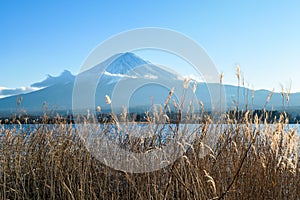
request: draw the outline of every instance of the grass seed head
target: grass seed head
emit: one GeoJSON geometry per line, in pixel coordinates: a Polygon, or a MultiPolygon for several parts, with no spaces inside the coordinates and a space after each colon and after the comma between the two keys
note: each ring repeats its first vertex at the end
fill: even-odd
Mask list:
{"type": "Polygon", "coordinates": [[[221,73],[220,76],[220,84],[222,84],[223,83],[224,73],[221,73]]]}
{"type": "Polygon", "coordinates": [[[107,95],[105,96],[106,104],[110,105],[108,104],[111,104],[111,100],[109,96],[107,95]]]}
{"type": "Polygon", "coordinates": [[[240,67],[238,64],[236,68],[237,73],[236,74],[239,81],[241,77],[241,72],[240,67]]]}
{"type": "Polygon", "coordinates": [[[188,89],[191,79],[189,77],[185,77],[183,83],[183,87],[184,89],[188,89]]]}
{"type": "Polygon", "coordinates": [[[101,112],[101,107],[99,106],[97,106],[97,112],[101,112]]]}
{"type": "Polygon", "coordinates": [[[193,87],[193,92],[195,95],[197,88],[197,82],[195,80],[193,87]]]}

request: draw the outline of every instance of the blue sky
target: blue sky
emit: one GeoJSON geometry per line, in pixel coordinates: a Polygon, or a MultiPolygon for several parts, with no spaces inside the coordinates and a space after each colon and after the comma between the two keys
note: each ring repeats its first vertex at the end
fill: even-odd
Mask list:
{"type": "MultiPolygon", "coordinates": [[[[7,87],[12,88],[26,86],[44,79],[46,74],[58,75],[66,68],[74,74],[79,72],[81,64],[91,51],[100,43],[111,36],[130,29],[146,27],[161,27],[175,30],[184,34],[193,39],[201,45],[212,59],[220,72],[225,72],[224,82],[230,84],[236,84],[235,69],[236,64],[240,64],[241,68],[250,87],[257,89],[263,88],[271,90],[273,88],[280,90],[280,83],[287,87],[292,80],[292,91],[300,91],[300,11],[300,1],[198,1],[140,1],[136,0],[128,1],[60,1],[56,0],[48,1],[25,1],[3,0],[0,4],[0,87],[7,87]]],[[[180,71],[185,71],[179,66],[174,66],[180,71]]]]}

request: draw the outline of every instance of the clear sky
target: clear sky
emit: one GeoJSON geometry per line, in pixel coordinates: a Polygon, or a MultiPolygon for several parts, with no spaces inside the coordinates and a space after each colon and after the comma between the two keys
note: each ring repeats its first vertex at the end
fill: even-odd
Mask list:
{"type": "Polygon", "coordinates": [[[239,63],[249,85],[257,89],[263,88],[271,90],[273,88],[280,90],[280,82],[286,87],[292,79],[292,90],[300,92],[300,1],[278,1],[272,0],[258,1],[176,1],[172,0],[160,1],[153,0],[109,1],[101,1],[97,0],[81,1],[74,0],[66,1],[57,0],[39,1],[31,1],[1,0],[0,8],[0,87],[7,87],[11,88],[25,86],[44,79],[46,74],[59,75],[64,69],[68,69],[74,74],[78,73],[82,63],[92,49],[107,38],[126,30],[144,27],[159,27],[173,29],[186,35],[198,42],[206,51],[217,66],[219,71],[225,73],[224,82],[230,84],[236,84],[235,71],[235,65],[239,63]]]}

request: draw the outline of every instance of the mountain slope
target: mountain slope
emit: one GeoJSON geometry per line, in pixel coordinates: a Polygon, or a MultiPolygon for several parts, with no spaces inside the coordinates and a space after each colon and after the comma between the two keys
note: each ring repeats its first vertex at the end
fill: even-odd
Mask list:
{"type": "Polygon", "coordinates": [[[62,84],[70,82],[73,82],[75,79],[75,77],[70,71],[66,70],[65,71],[61,73],[58,77],[54,77],[50,75],[48,75],[46,79],[43,81],[36,83],[32,84],[31,87],[33,87],[42,88],[47,87],[58,84],[62,84]]]}
{"type": "MultiPolygon", "coordinates": [[[[72,111],[72,100],[74,88],[74,84],[77,80],[86,87],[79,95],[82,99],[81,109],[86,113],[86,109],[91,109],[85,103],[85,98],[89,98],[89,94],[93,94],[95,98],[95,106],[100,105],[105,110],[111,107],[105,103],[105,94],[113,98],[113,105],[121,110],[122,106],[126,105],[133,109],[138,108],[146,107],[153,104],[163,104],[168,95],[170,88],[175,87],[174,98],[175,101],[180,101],[182,94],[183,96],[182,81],[183,77],[168,69],[157,66],[145,61],[132,53],[122,53],[111,57],[103,62],[88,70],[83,72],[75,77],[68,71],[64,71],[59,77],[48,76],[47,80],[31,85],[35,87],[43,87],[43,89],[25,94],[21,95],[23,99],[20,107],[25,109],[29,113],[35,113],[40,112],[45,101],[51,110],[62,111],[72,111]],[[94,93],[90,91],[97,82],[94,93]]],[[[266,104],[267,99],[271,91],[261,90],[255,91],[253,102],[252,99],[252,91],[246,88],[227,85],[223,85],[226,98],[222,100],[226,105],[228,109],[233,109],[239,101],[239,108],[244,110],[247,103],[249,109],[260,109],[267,105],[266,109],[283,109],[281,93],[274,93],[269,103],[266,104]],[[239,89],[239,98],[237,96],[239,89]]],[[[191,98],[194,98],[194,102],[202,101],[207,110],[211,110],[211,100],[216,101],[216,97],[210,97],[211,94],[220,94],[220,84],[212,84],[198,83],[195,99],[191,89],[187,95],[191,98]],[[216,93],[210,93],[208,88],[213,89],[216,93]]],[[[0,99],[0,116],[15,113],[17,105],[17,96],[8,97],[0,99]]],[[[299,107],[300,97],[300,93],[290,94],[289,107],[294,108],[299,107]]],[[[213,102],[218,106],[218,102],[213,102]]]]}
{"type": "MultiPolygon", "coordinates": [[[[93,85],[98,82],[98,85],[96,91],[96,104],[105,106],[105,95],[112,96],[112,92],[115,85],[126,80],[135,80],[137,79],[142,80],[146,79],[150,80],[162,78],[174,81],[177,80],[178,75],[167,71],[150,63],[145,61],[134,54],[130,53],[125,53],[123,54],[118,54],[110,58],[87,71],[81,73],[77,77],[81,77],[84,81],[83,84],[87,85],[93,85]],[[106,71],[103,71],[104,67],[106,71]]],[[[46,80],[31,85],[37,87],[45,87],[42,89],[37,91],[22,95],[23,100],[20,106],[24,108],[29,113],[35,113],[40,111],[42,106],[46,102],[50,109],[57,110],[72,110],[72,101],[73,87],[76,77],[69,72],[65,70],[60,76],[56,77],[48,76],[46,80]]],[[[14,113],[16,111],[17,103],[17,96],[12,96],[6,98],[0,99],[0,114],[14,113]]],[[[87,91],[83,91],[81,96],[85,96],[87,91]]],[[[84,110],[88,109],[83,104],[82,109],[84,110]]],[[[139,103],[142,99],[136,99],[139,103]]],[[[155,91],[151,91],[152,94],[155,91]]]]}

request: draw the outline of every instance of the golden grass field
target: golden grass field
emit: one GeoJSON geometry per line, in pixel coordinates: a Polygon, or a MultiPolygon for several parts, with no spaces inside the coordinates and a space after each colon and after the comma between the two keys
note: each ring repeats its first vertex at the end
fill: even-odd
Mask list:
{"type": "MultiPolygon", "coordinates": [[[[113,169],[96,160],[87,149],[78,135],[74,134],[73,126],[59,121],[53,126],[41,125],[33,132],[27,133],[18,129],[6,129],[2,127],[0,131],[0,199],[79,199],[83,200],[90,199],[226,199],[230,200],[247,199],[300,199],[300,166],[298,160],[299,141],[296,129],[289,129],[288,122],[283,113],[272,125],[261,120],[260,116],[252,115],[252,111],[245,111],[241,119],[235,119],[224,113],[221,121],[216,121],[208,116],[198,126],[199,133],[186,153],[168,166],[156,171],[144,173],[129,173],[113,169]],[[207,146],[202,142],[214,131],[219,131],[220,136],[213,146],[207,146]],[[210,152],[203,157],[203,148],[210,152]]],[[[156,138],[146,142],[130,138],[123,141],[123,145],[132,151],[159,146],[156,138]]],[[[118,123],[116,119],[114,123],[118,123]]]]}

